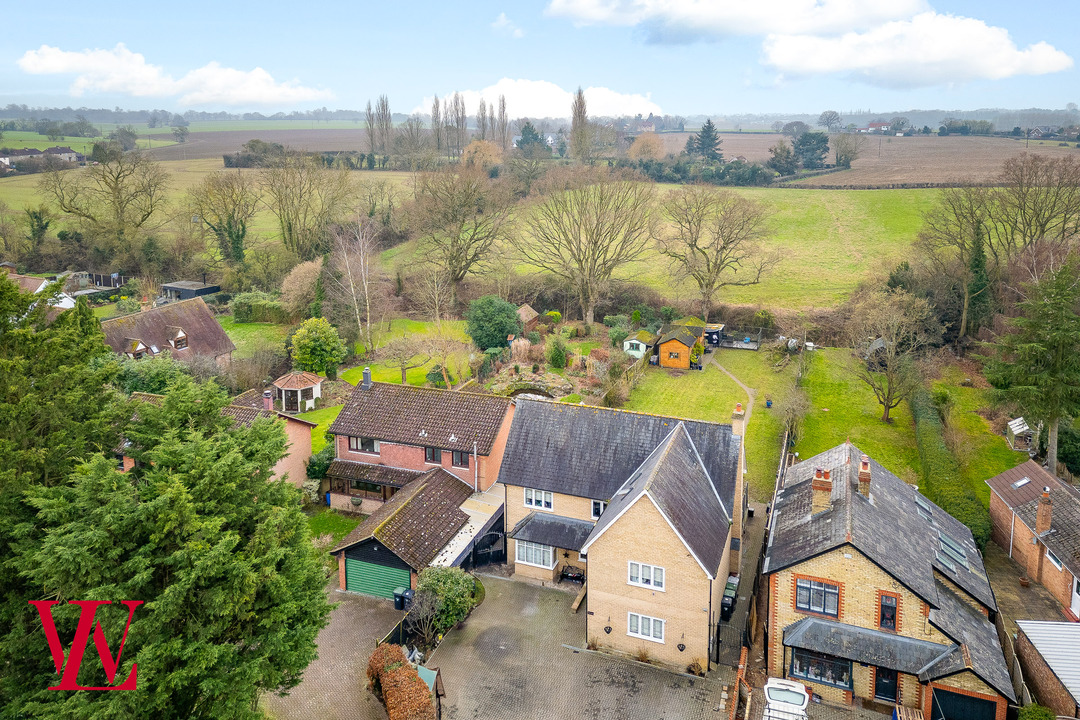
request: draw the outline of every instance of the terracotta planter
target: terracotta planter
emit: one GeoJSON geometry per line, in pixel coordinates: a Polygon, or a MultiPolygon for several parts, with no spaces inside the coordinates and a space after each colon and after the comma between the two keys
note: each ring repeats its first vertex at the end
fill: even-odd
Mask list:
{"type": "Polygon", "coordinates": [[[1029,587],[1030,583],[1030,582],[1029,578],[1023,576],[1019,578],[1019,583],[1021,587],[1025,587],[1025,588],[1029,587]]]}

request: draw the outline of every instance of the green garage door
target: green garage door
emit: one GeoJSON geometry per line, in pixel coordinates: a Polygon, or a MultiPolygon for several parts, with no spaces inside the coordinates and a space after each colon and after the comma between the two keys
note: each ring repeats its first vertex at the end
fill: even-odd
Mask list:
{"type": "Polygon", "coordinates": [[[408,569],[393,568],[358,560],[346,559],[346,588],[350,591],[385,598],[392,599],[394,590],[399,587],[410,588],[410,573],[408,569]]]}

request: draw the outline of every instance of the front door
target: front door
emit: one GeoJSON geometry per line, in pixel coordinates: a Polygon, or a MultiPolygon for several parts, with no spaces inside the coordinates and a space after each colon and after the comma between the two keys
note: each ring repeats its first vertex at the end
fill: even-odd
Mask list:
{"type": "Polygon", "coordinates": [[[1080,617],[1080,578],[1074,578],[1073,581],[1071,604],[1071,610],[1074,616],[1080,617]]]}
{"type": "Polygon", "coordinates": [[[878,667],[875,674],[875,699],[891,702],[896,702],[897,698],[897,692],[898,678],[896,670],[878,667]]]}
{"type": "Polygon", "coordinates": [[[298,391],[288,391],[284,391],[284,408],[286,412],[298,412],[299,408],[298,391]]]}

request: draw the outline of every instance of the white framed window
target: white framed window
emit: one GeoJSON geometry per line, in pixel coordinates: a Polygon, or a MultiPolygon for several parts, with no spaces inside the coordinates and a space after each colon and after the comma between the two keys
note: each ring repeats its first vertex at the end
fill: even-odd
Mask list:
{"type": "Polygon", "coordinates": [[[553,509],[553,493],[549,491],[545,491],[529,488],[524,488],[524,504],[525,506],[549,511],[553,509]]]}
{"type": "Polygon", "coordinates": [[[629,561],[628,566],[628,584],[656,590],[665,591],[665,573],[663,567],[629,561]]]}
{"type": "Polygon", "coordinates": [[[587,555],[580,552],[578,554],[578,561],[581,562],[587,562],[587,555]]]}
{"type": "Polygon", "coordinates": [[[604,501],[594,500],[592,502],[592,519],[596,520],[600,517],[602,513],[606,508],[608,503],[604,501]]]}
{"type": "Polygon", "coordinates": [[[555,565],[555,555],[553,547],[536,543],[519,540],[515,541],[516,547],[516,560],[521,563],[546,569],[553,569],[555,565]]]}
{"type": "Polygon", "coordinates": [[[1051,551],[1048,548],[1046,551],[1046,557],[1056,569],[1060,571],[1062,568],[1062,564],[1059,558],[1051,551]]]}
{"type": "Polygon", "coordinates": [[[349,451],[379,454],[379,441],[372,438],[354,437],[350,436],[348,439],[349,451]]]}
{"type": "Polygon", "coordinates": [[[664,643],[664,627],[666,621],[648,616],[636,614],[632,612],[628,614],[628,629],[627,634],[630,636],[648,640],[659,643],[664,643]]]}

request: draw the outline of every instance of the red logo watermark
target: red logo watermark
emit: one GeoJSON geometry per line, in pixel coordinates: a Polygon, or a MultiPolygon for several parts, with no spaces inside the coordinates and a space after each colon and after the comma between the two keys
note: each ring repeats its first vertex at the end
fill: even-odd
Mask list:
{"type": "Polygon", "coordinates": [[[130,624],[135,610],[144,601],[121,601],[129,609],[129,615],[117,653],[114,659],[106,641],[100,622],[95,623],[95,612],[100,605],[110,605],[111,601],[82,601],[72,600],[70,604],[79,606],[81,611],[79,620],[69,652],[66,658],[52,616],[52,607],[59,601],[29,601],[39,612],[43,627],[56,668],[57,674],[61,676],[60,684],[47,689],[54,690],[89,690],[93,691],[136,690],[137,663],[132,665],[130,675],[122,684],[103,687],[85,687],[77,685],[77,678],[90,636],[93,630],[94,643],[109,683],[114,683],[130,624]]]}

